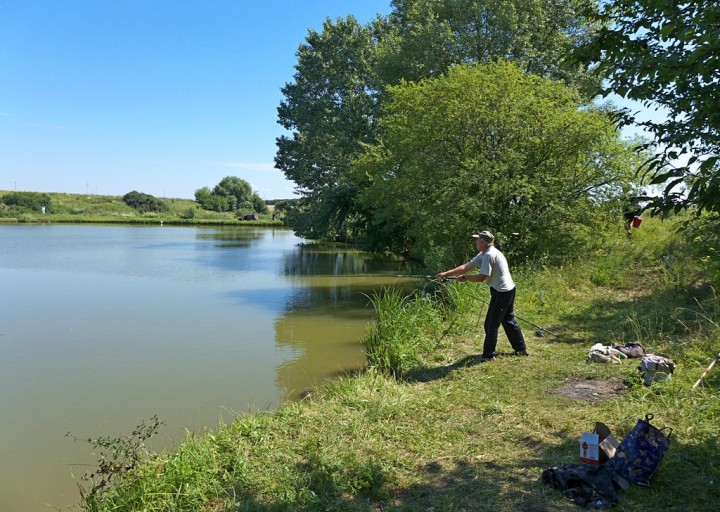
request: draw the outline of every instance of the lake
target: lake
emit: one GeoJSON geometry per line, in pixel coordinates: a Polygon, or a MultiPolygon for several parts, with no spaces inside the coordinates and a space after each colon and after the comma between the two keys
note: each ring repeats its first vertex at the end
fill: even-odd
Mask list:
{"type": "Polygon", "coordinates": [[[186,429],[198,432],[232,420],[234,414],[276,408],[281,401],[296,399],[303,391],[366,364],[361,341],[374,313],[368,297],[388,285],[409,285],[397,275],[414,273],[409,263],[383,255],[371,254],[341,246],[309,243],[282,229],[87,225],[0,225],[0,510],[10,512],[43,512],[78,504],[77,483],[96,460],[89,444],[66,436],[67,432],[80,439],[128,434],[143,421],[157,415],[166,424],[150,444],[160,450],[184,439],[186,429]]]}

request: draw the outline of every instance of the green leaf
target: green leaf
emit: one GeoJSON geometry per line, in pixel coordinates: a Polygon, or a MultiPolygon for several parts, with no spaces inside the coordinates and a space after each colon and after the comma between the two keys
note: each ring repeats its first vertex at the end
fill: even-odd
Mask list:
{"type": "Polygon", "coordinates": [[[673,23],[666,23],[660,30],[660,35],[665,39],[666,39],[672,34],[676,27],[673,23]]]}
{"type": "Polygon", "coordinates": [[[661,184],[665,182],[669,179],[677,175],[677,170],[673,170],[664,173],[658,174],[650,181],[649,185],[661,184]]]}

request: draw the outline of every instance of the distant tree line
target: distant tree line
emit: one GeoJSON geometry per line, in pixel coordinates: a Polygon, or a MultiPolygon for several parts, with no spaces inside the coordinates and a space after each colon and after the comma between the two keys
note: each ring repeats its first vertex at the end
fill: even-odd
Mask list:
{"type": "MultiPolygon", "coordinates": [[[[391,13],[362,26],[354,17],[325,21],[320,31],[311,30],[298,50],[294,78],[281,89],[284,97],[278,109],[279,123],[290,133],[277,138],[276,166],[294,183],[301,198],[289,207],[286,220],[300,236],[359,242],[369,248],[402,251],[439,267],[464,259],[469,249],[460,244],[473,229],[490,228],[520,256],[560,259],[585,254],[596,242],[596,233],[619,219],[624,201],[644,193],[647,183],[682,182],[710,202],[694,204],[717,205],[717,157],[703,157],[699,174],[664,166],[680,152],[669,152],[650,168],[650,175],[637,174],[654,149],[644,140],[623,140],[617,127],[618,111],[611,105],[596,108],[592,102],[609,76],[621,94],[638,88],[637,99],[651,101],[654,78],[681,117],[693,123],[659,126],[657,133],[667,135],[687,127],[689,137],[702,134],[703,146],[716,153],[717,93],[717,37],[717,2],[674,4],[668,0],[616,0],[602,3],[604,11],[593,0],[393,0],[391,13]],[[634,44],[633,30],[648,35],[651,54],[634,44]],[[672,91],[674,62],[683,69],[682,91],[672,91]],[[682,117],[703,99],[702,116],[682,117]],[[664,62],[663,40],[678,42],[664,62]],[[694,36],[691,26],[699,26],[700,36],[694,36]],[[677,23],[667,13],[677,13],[677,23]]],[[[650,200],[658,213],[669,205],[692,206],[667,193],[650,200]]]]}
{"type": "MultiPolygon", "coordinates": [[[[241,218],[248,213],[264,214],[269,212],[267,205],[252,189],[248,182],[237,177],[229,176],[222,179],[212,190],[206,187],[196,190],[195,199],[201,208],[209,211],[224,212],[232,212],[241,218]]],[[[162,200],[148,194],[135,191],[131,191],[123,196],[123,201],[132,208],[145,213],[150,212],[160,213],[169,211],[168,205],[162,200]]]]}

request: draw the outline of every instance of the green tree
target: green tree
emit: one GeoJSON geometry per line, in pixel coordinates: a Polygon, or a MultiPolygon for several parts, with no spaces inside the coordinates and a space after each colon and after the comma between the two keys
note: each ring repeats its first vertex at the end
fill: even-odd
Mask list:
{"type": "MultiPolygon", "coordinates": [[[[665,109],[667,116],[662,120],[651,120],[637,123],[654,136],[655,156],[647,162],[645,169],[651,178],[651,183],[663,185],[663,194],[649,198],[651,208],[656,214],[689,209],[700,215],[705,210],[720,215],[720,167],[717,162],[720,151],[720,30],[720,3],[715,0],[698,0],[683,2],[672,0],[611,0],[600,4],[599,9],[589,8],[587,16],[604,24],[594,37],[571,54],[574,60],[596,66],[601,76],[607,79],[607,87],[601,92],[606,95],[613,92],[651,107],[665,109]]],[[[623,123],[635,123],[635,113],[627,109],[622,113],[623,123]]]]}
{"type": "Polygon", "coordinates": [[[385,84],[395,84],[401,80],[414,81],[443,74],[455,61],[452,50],[453,31],[447,19],[443,19],[436,9],[438,2],[393,0],[393,13],[385,19],[377,22],[380,27],[377,49],[377,58],[376,71],[385,84]]]}
{"type": "Polygon", "coordinates": [[[45,213],[50,213],[52,209],[52,202],[51,198],[48,194],[32,192],[10,192],[1,197],[0,203],[1,202],[6,205],[16,207],[21,210],[29,210],[38,212],[42,212],[44,207],[45,213]]]}
{"type": "Polygon", "coordinates": [[[584,73],[581,66],[565,64],[563,57],[564,47],[577,45],[592,28],[580,14],[578,0],[406,0],[393,0],[394,9],[380,38],[378,54],[378,72],[387,83],[397,83],[401,80],[414,81],[444,74],[450,66],[462,63],[486,63],[501,59],[518,63],[527,72],[588,88],[591,77],[584,73]]]}
{"type": "Polygon", "coordinates": [[[253,193],[251,185],[247,181],[237,177],[231,176],[226,176],[213,188],[213,195],[227,199],[229,211],[234,211],[241,207],[248,202],[252,202],[253,193]]]}
{"type": "Polygon", "coordinates": [[[222,212],[230,211],[230,204],[227,197],[216,195],[207,187],[204,187],[195,191],[195,200],[200,204],[203,209],[211,211],[222,212]]]}
{"type": "Polygon", "coordinates": [[[363,151],[363,145],[376,142],[377,122],[381,117],[385,86],[402,80],[416,81],[426,77],[441,76],[454,65],[471,62],[488,62],[502,57],[522,63],[524,69],[568,82],[579,83],[581,66],[569,67],[561,64],[560,53],[566,44],[573,44],[586,30],[577,13],[576,0],[501,0],[497,2],[482,0],[395,0],[392,15],[362,27],[354,17],[325,21],[321,32],[311,31],[299,49],[294,81],[282,89],[284,98],[278,110],[280,124],[292,133],[277,139],[276,167],[295,183],[302,197],[286,217],[298,234],[312,238],[358,239],[366,234],[376,212],[361,198],[369,182],[363,174],[349,172],[351,164],[363,151]]]}
{"type": "Polygon", "coordinates": [[[197,189],[195,193],[195,199],[206,210],[222,212],[232,212],[242,208],[252,209],[255,202],[255,195],[250,184],[245,180],[232,176],[224,177],[211,191],[208,187],[197,189]]]}
{"type": "Polygon", "coordinates": [[[314,238],[345,238],[350,237],[355,216],[360,208],[355,201],[361,185],[352,181],[347,171],[351,162],[362,150],[362,144],[373,141],[377,111],[377,80],[373,72],[374,58],[373,32],[368,28],[361,26],[354,17],[334,21],[326,20],[321,32],[310,31],[304,43],[299,47],[294,81],[285,85],[282,90],[284,98],[278,110],[280,125],[293,133],[277,138],[276,166],[297,185],[297,191],[304,196],[304,208],[298,208],[293,227],[300,234],[314,238]]]}
{"type": "Polygon", "coordinates": [[[195,193],[195,199],[203,208],[208,209],[206,205],[210,202],[212,195],[211,190],[207,187],[203,187],[196,190],[195,193]]]}
{"type": "MultiPolygon", "coordinates": [[[[362,198],[374,207],[374,220],[368,231],[394,243],[397,251],[409,244],[413,253],[432,265],[444,266],[465,259],[470,248],[457,244],[475,230],[491,228],[502,241],[513,243],[509,250],[529,257],[547,254],[557,259],[580,254],[595,237],[594,230],[617,215],[616,202],[631,184],[637,158],[604,113],[582,108],[577,92],[558,83],[522,72],[513,64],[500,62],[483,65],[453,67],[445,77],[392,87],[382,122],[381,143],[370,145],[353,170],[372,179],[362,198]]],[[[371,240],[377,247],[381,240],[371,240]]]]}
{"type": "Polygon", "coordinates": [[[165,212],[169,211],[168,205],[161,200],[149,194],[143,193],[136,191],[131,191],[123,196],[123,201],[128,205],[142,212],[165,212]]]}
{"type": "Polygon", "coordinates": [[[258,213],[267,214],[269,211],[268,207],[264,200],[256,193],[253,193],[252,198],[252,208],[254,212],[258,213]]]}

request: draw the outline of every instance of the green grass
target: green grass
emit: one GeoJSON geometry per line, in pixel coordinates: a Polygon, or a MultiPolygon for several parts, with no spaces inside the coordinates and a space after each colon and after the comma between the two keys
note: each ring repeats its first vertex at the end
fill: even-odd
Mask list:
{"type": "Polygon", "coordinates": [[[673,428],[670,447],[649,488],[634,486],[621,493],[617,511],[715,511],[720,498],[720,368],[713,370],[695,391],[691,386],[720,350],[719,306],[713,285],[676,238],[670,226],[648,218],[630,240],[622,233],[610,233],[605,249],[565,268],[526,268],[515,272],[519,292],[516,305],[532,356],[516,358],[502,333],[498,347],[502,355],[492,363],[478,363],[482,343],[481,326],[488,291],[480,285],[454,283],[413,300],[388,289],[373,298],[380,318],[365,340],[371,366],[361,374],[336,380],[302,401],[283,404],[278,410],[238,416],[234,421],[201,433],[192,433],[174,449],[163,453],[143,453],[144,461],[83,505],[86,510],[205,511],[307,510],[370,511],[576,511],[579,507],[539,481],[543,468],[577,462],[579,436],[602,420],[620,440],[645,414],[654,414],[653,425],[673,428]],[[594,343],[639,341],[652,351],[675,359],[677,372],[670,381],[644,386],[636,359],[617,365],[594,363],[586,355],[594,343]],[[606,400],[584,401],[556,392],[561,385],[574,378],[600,380],[621,379],[627,392],[606,400]],[[541,338],[529,322],[545,329],[541,338]]]}

